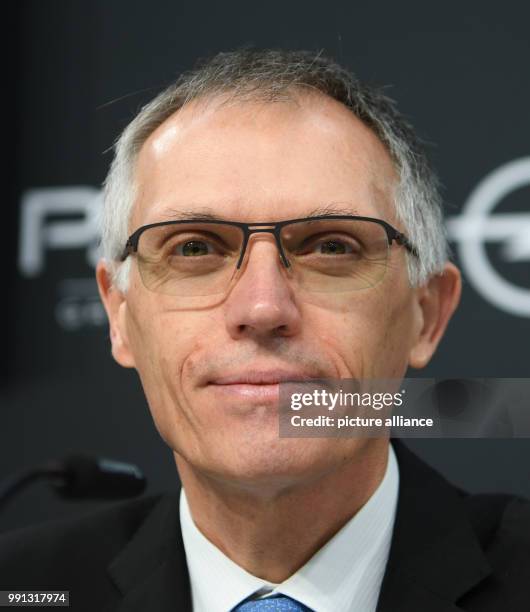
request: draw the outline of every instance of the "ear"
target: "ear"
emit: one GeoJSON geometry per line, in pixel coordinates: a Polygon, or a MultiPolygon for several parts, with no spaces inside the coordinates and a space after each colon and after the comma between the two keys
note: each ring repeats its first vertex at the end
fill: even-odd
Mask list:
{"type": "Polygon", "coordinates": [[[417,299],[419,322],[419,334],[409,354],[409,365],[414,368],[423,368],[430,360],[436,349],[459,302],[461,293],[461,278],[459,270],[454,264],[447,262],[442,273],[433,277],[423,286],[417,289],[417,299]]]}
{"type": "Polygon", "coordinates": [[[127,305],[126,296],[115,287],[112,282],[112,275],[106,260],[100,260],[97,265],[96,272],[96,278],[100,296],[106,311],[109,322],[111,344],[113,357],[122,367],[135,367],[135,362],[129,345],[126,322],[127,312],[127,305]]]}

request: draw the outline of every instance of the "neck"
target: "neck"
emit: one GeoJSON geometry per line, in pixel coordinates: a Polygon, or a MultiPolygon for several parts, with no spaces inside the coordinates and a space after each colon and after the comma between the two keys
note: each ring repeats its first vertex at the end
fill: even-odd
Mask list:
{"type": "Polygon", "coordinates": [[[373,494],[383,479],[388,459],[388,439],[372,441],[348,463],[316,480],[264,494],[222,482],[196,469],[181,456],[175,454],[176,462],[194,522],[203,535],[233,561],[252,575],[273,583],[283,582],[301,567],[358,512],[373,494]]]}

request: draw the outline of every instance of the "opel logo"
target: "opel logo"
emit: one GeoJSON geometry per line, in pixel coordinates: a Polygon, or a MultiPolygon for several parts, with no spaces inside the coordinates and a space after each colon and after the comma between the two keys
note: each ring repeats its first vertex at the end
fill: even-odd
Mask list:
{"type": "MultiPolygon", "coordinates": [[[[457,251],[464,271],[470,283],[478,293],[499,308],[511,314],[524,317],[530,317],[530,289],[515,285],[502,277],[490,262],[486,249],[486,242],[499,242],[503,244],[502,256],[506,262],[517,262],[530,261],[530,212],[504,213],[492,214],[496,207],[513,191],[530,184],[530,157],[525,157],[508,163],[498,168],[485,177],[472,192],[465,204],[461,216],[450,218],[447,222],[449,237],[457,243],[457,251]]],[[[530,281],[530,263],[528,277],[530,281]]]]}

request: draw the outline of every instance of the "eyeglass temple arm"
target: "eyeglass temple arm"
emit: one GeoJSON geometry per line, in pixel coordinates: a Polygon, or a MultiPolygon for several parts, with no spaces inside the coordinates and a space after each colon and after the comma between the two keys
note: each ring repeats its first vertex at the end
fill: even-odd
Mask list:
{"type": "Polygon", "coordinates": [[[394,240],[399,244],[405,247],[407,251],[416,257],[419,257],[419,253],[417,249],[403,233],[396,231],[392,239],[394,240]]]}
{"type": "Polygon", "coordinates": [[[131,253],[135,251],[136,250],[131,240],[132,239],[129,239],[126,244],[119,258],[120,263],[121,262],[125,261],[129,255],[131,253]]]}

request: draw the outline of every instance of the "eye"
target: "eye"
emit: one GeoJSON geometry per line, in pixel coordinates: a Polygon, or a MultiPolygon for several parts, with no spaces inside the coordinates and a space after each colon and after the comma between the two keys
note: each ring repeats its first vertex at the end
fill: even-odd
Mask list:
{"type": "Polygon", "coordinates": [[[343,241],[332,239],[331,240],[321,241],[316,244],[320,246],[320,254],[345,254],[353,252],[353,248],[352,245],[348,244],[343,241]]]}
{"type": "Polygon", "coordinates": [[[362,255],[362,244],[353,236],[323,236],[313,236],[304,241],[300,246],[297,254],[302,255],[362,255]]]}
{"type": "Polygon", "coordinates": [[[174,254],[179,255],[192,257],[210,254],[213,250],[208,242],[201,240],[190,240],[175,246],[174,254]],[[210,246],[210,250],[208,247],[210,246]]]}
{"type": "Polygon", "coordinates": [[[227,250],[227,244],[219,237],[209,234],[207,238],[203,235],[189,232],[182,232],[173,235],[166,243],[164,250],[167,255],[174,257],[190,258],[201,257],[211,255],[223,255],[227,250]]]}

